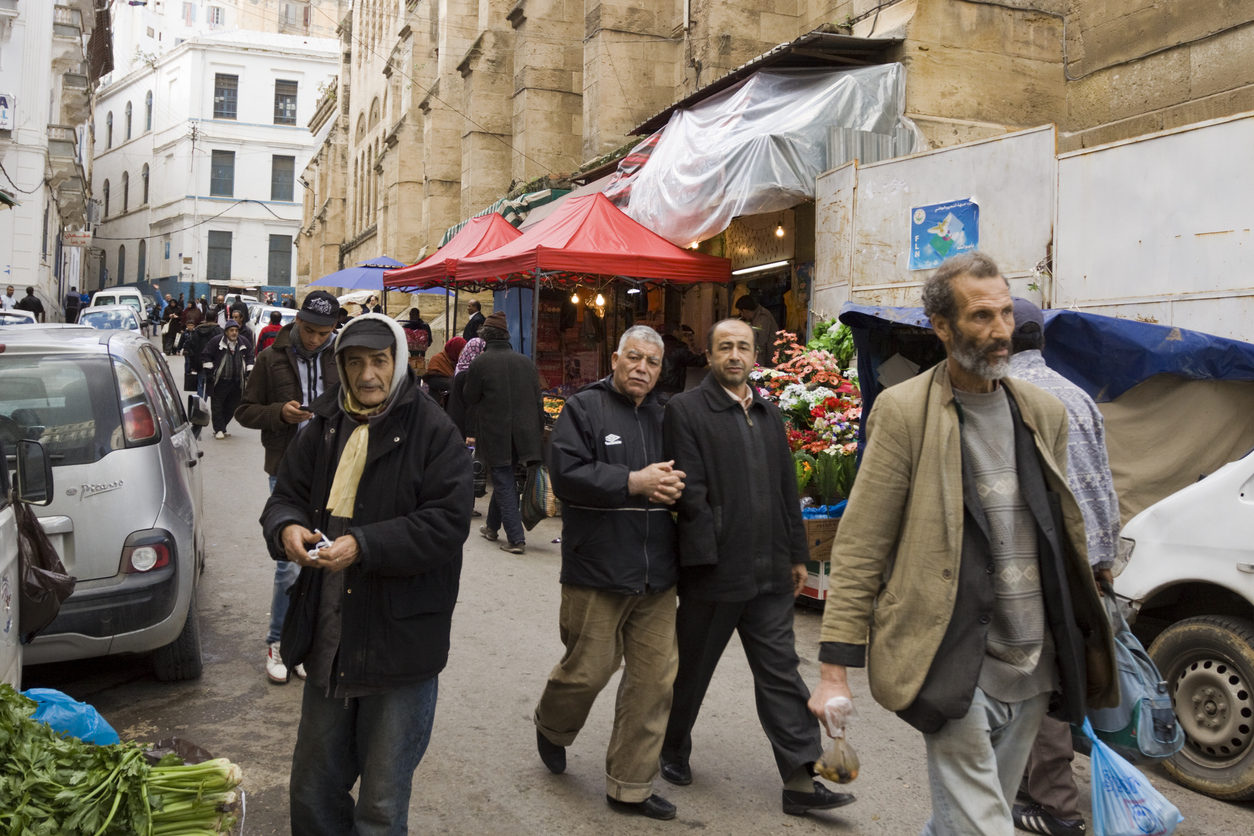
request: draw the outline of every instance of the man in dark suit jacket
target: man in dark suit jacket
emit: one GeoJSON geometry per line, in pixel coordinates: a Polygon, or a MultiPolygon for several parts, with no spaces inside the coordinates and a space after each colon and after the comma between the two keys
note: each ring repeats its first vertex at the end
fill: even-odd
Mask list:
{"type": "Polygon", "coordinates": [[[485,317],[481,312],[481,302],[472,299],[468,303],[468,311],[470,315],[462,334],[463,338],[468,341],[476,337],[480,336],[480,329],[485,321],[485,317]]]}
{"type": "Polygon", "coordinates": [[[680,541],[679,607],[677,617],[679,664],[671,712],[661,754],[661,775],[678,786],[691,783],[691,732],[716,665],[733,632],[738,632],[753,672],[758,713],[784,783],[782,798],[783,812],[793,815],[835,808],[855,801],[851,794],[834,792],[811,777],[822,750],[819,726],[807,707],[809,693],[799,673],[793,628],[794,599],[805,584],[808,553],[792,461],[780,412],[747,383],[755,360],[755,334],[747,322],[727,320],[714,324],[709,341],[710,373],[698,388],[674,396],[667,405],[664,428],[665,457],[686,474],[686,488],[677,503],[680,541]]]}
{"type": "Polygon", "coordinates": [[[499,540],[498,529],[504,526],[506,538],[499,548],[514,554],[524,554],[525,538],[519,507],[519,494],[515,485],[514,465],[538,463],[541,459],[544,420],[542,399],[537,369],[529,358],[514,351],[510,343],[504,314],[498,311],[486,319],[481,332],[486,348],[465,373],[467,377],[463,393],[474,435],[476,455],[488,468],[493,488],[485,526],[480,527],[480,535],[491,541],[499,540]]]}

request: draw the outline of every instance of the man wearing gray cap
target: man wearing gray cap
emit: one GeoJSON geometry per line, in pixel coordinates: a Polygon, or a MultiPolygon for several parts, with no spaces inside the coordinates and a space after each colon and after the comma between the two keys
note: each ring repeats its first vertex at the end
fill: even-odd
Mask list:
{"type": "MultiPolygon", "coordinates": [[[[308,406],[328,388],[339,381],[332,345],[332,333],[339,307],[336,297],[326,291],[313,291],[306,296],[294,322],[281,328],[268,349],[259,352],[235,418],[243,426],[260,430],[264,452],[264,468],[273,491],[280,461],[298,431],[312,416],[308,406]]],[[[267,679],[277,685],[289,681],[290,672],[281,655],[280,634],[288,606],[288,590],[297,578],[298,566],[282,560],[275,563],[265,665],[267,679]]],[[[298,666],[293,669],[299,678],[304,678],[304,669],[298,666]]]]}
{"type": "Polygon", "coordinates": [[[368,314],[349,320],[334,342],[340,381],[309,405],[312,416],[280,462],[276,485],[260,520],[272,558],[301,565],[281,637],[286,663],[306,665],[307,673],[289,786],[290,824],[292,834],[405,833],[414,772],[430,739],[440,673],[448,659],[451,618],[458,591],[463,543],[469,532],[473,482],[459,431],[436,404],[420,392],[416,378],[405,362],[407,343],[401,326],[384,315],[368,314]],[[359,779],[356,801],[349,792],[359,779]]]}

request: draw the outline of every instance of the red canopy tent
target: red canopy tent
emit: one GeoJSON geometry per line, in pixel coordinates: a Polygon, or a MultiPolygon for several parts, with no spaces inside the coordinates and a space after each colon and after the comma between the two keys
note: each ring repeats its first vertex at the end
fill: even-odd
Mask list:
{"type": "Polygon", "coordinates": [[[576,283],[586,276],[617,277],[630,280],[681,283],[712,282],[724,283],[730,280],[731,264],[729,260],[679,248],[623,213],[601,193],[567,199],[559,209],[519,237],[483,255],[460,259],[452,266],[455,286],[499,286],[503,284],[538,284],[543,277],[547,283],[576,283]]]}
{"type": "Polygon", "coordinates": [[[435,253],[418,263],[384,272],[383,279],[385,288],[409,292],[444,285],[454,276],[454,269],[459,259],[485,254],[519,237],[523,234],[496,212],[473,218],[451,239],[435,253]]]}

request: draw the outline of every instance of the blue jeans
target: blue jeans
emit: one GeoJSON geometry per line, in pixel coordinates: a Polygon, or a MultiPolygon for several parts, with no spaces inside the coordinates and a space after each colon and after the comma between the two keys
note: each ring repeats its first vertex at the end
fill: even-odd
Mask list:
{"type": "Polygon", "coordinates": [[[515,482],[513,465],[488,468],[493,489],[489,504],[486,525],[491,531],[496,531],[503,526],[509,544],[525,544],[525,534],[521,519],[519,503],[519,493],[515,482]]]}
{"type": "Polygon", "coordinates": [[[311,682],[305,686],[289,787],[291,833],[295,836],[379,836],[405,833],[414,772],[424,754],[429,741],[438,694],[438,677],[371,696],[347,699],[328,697],[323,687],[311,682]],[[357,804],[349,792],[360,776],[357,804]]]}
{"type": "MultiPolygon", "coordinates": [[[[266,639],[267,645],[280,641],[282,627],[290,601],[288,591],[299,575],[300,565],[288,561],[275,561],[270,621],[266,639]]],[[[269,492],[273,493],[277,480],[276,476],[269,476],[269,492]]]]}

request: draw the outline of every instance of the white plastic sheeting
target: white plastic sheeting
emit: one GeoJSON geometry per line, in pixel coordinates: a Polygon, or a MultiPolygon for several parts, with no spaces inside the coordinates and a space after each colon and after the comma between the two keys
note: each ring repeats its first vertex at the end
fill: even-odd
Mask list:
{"type": "Polygon", "coordinates": [[[896,156],[924,149],[927,145],[919,129],[904,116],[905,70],[899,63],[849,70],[763,70],[690,109],[677,109],[661,132],[643,141],[623,163],[646,161],[637,171],[628,163],[604,192],[638,222],[681,247],[724,231],[734,217],[782,210],[815,196],[815,179],[820,173],[872,148],[877,156],[896,156]]]}

